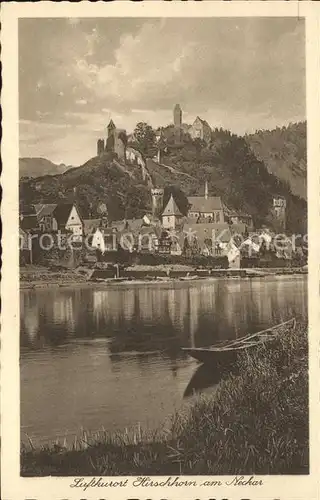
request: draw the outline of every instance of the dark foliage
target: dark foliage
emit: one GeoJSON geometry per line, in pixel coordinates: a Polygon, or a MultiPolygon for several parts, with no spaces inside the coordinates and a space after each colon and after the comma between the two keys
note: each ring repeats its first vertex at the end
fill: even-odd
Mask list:
{"type": "Polygon", "coordinates": [[[263,130],[258,131],[254,134],[248,135],[245,138],[257,157],[264,162],[269,172],[289,183],[292,193],[306,200],[307,192],[307,148],[306,144],[307,140],[307,131],[306,122],[299,123],[291,124],[286,127],[278,127],[271,131],[263,130]]]}
{"type": "MultiPolygon", "coordinates": [[[[204,195],[204,184],[207,179],[210,195],[221,196],[224,204],[230,209],[251,214],[256,227],[266,224],[277,230],[276,223],[271,213],[272,199],[275,194],[285,196],[287,203],[287,231],[305,234],[307,227],[307,204],[304,199],[292,194],[289,179],[280,179],[281,176],[270,173],[270,166],[255,154],[252,141],[248,136],[243,138],[221,129],[217,129],[212,132],[212,140],[209,146],[200,141],[193,141],[185,136],[183,144],[178,146],[168,144],[161,166],[150,159],[147,160],[148,178],[158,187],[165,187],[165,203],[172,192],[181,211],[185,215],[188,207],[187,195],[204,195]]],[[[69,169],[65,174],[40,177],[35,179],[21,179],[20,184],[20,199],[25,204],[44,202],[50,203],[76,201],[84,216],[96,216],[97,206],[102,202],[106,203],[110,220],[125,218],[140,217],[151,208],[150,183],[142,179],[141,169],[136,165],[128,165],[118,160],[114,154],[108,153],[100,157],[93,158],[80,167],[69,169]]],[[[150,151],[154,145],[154,131],[142,123],[137,125],[137,138],[142,146],[141,150],[150,151]]],[[[285,139],[289,133],[290,143],[294,144],[295,130],[298,136],[299,150],[298,157],[303,159],[303,141],[299,141],[299,131],[303,124],[275,132],[284,137],[284,151],[287,151],[285,139]]],[[[264,132],[259,133],[260,140],[264,137],[264,132]]]]}

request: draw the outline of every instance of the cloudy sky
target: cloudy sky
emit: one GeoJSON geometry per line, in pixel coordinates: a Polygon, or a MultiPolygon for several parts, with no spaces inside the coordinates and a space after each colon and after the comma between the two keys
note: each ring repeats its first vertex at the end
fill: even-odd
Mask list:
{"type": "Polygon", "coordinates": [[[95,155],[97,138],[104,136],[106,126],[111,117],[117,126],[131,132],[138,121],[146,121],[155,127],[172,123],[172,107],[179,102],[183,110],[183,121],[191,124],[197,115],[207,120],[212,127],[224,127],[240,134],[262,128],[269,128],[305,119],[305,68],[304,21],[292,18],[208,18],[204,19],[114,18],[71,18],[43,19],[39,18],[19,20],[19,101],[20,123],[20,156],[41,156],[58,163],[78,165],[95,155]]]}

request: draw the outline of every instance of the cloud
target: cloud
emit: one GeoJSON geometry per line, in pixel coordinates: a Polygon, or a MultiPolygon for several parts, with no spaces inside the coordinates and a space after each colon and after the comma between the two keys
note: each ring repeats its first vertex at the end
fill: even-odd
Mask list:
{"type": "Polygon", "coordinates": [[[174,21],[161,22],[156,20],[146,22],[136,34],[126,34],[121,37],[118,46],[114,51],[114,62],[102,65],[96,64],[83,58],[76,62],[74,74],[76,78],[89,92],[93,92],[97,100],[115,104],[121,107],[150,107],[151,103],[162,108],[171,106],[177,101],[188,107],[191,111],[213,108],[224,102],[226,107],[232,106],[237,109],[245,107],[249,110],[258,110],[261,105],[261,99],[267,98],[272,110],[284,109],[292,100],[293,91],[299,90],[303,92],[304,81],[303,72],[304,47],[303,43],[303,29],[298,25],[291,31],[282,33],[280,38],[274,39],[272,30],[264,30],[260,35],[244,29],[249,21],[238,20],[238,29],[227,30],[227,36],[223,32],[224,26],[215,25],[213,30],[210,23],[180,22],[178,31],[174,21]]]}
{"type": "Polygon", "coordinates": [[[80,105],[85,105],[87,104],[87,100],[83,99],[77,99],[75,102],[76,104],[82,106],[80,105]]]}
{"type": "Polygon", "coordinates": [[[130,132],[138,121],[146,121],[155,127],[172,123],[172,108],[177,102],[182,105],[184,122],[191,123],[198,114],[214,127],[224,127],[238,133],[285,124],[305,118],[305,78],[304,21],[291,18],[260,18],[152,19],[119,19],[24,19],[19,22],[19,107],[21,120],[29,120],[28,126],[22,122],[21,149],[38,147],[44,156],[54,159],[56,155],[74,157],[73,163],[81,163],[94,154],[96,140],[104,134],[107,123],[112,118],[117,126],[130,132]],[[72,128],[66,132],[66,123],[72,128]]]}

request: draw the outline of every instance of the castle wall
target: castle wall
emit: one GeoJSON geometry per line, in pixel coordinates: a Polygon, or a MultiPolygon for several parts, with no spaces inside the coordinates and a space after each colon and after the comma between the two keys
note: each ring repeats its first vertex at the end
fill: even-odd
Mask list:
{"type": "Polygon", "coordinates": [[[125,159],[125,146],[121,138],[116,134],[114,136],[114,153],[117,154],[118,158],[121,159],[125,159]]]}
{"type": "Polygon", "coordinates": [[[189,131],[190,135],[193,139],[199,138],[203,140],[208,143],[211,139],[211,129],[200,121],[201,120],[196,120],[193,124],[189,131]]]}
{"type": "Polygon", "coordinates": [[[105,149],[105,143],[103,139],[98,139],[97,144],[97,156],[101,156],[103,153],[105,149]]]}

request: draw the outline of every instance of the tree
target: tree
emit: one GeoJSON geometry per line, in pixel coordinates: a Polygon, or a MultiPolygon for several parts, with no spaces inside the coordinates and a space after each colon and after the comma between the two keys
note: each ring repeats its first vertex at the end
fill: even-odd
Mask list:
{"type": "Polygon", "coordinates": [[[169,185],[164,187],[164,196],[163,205],[166,206],[171,196],[172,195],[179,209],[183,215],[187,215],[189,208],[189,202],[187,197],[180,187],[176,185],[169,185]]]}
{"type": "Polygon", "coordinates": [[[197,138],[194,139],[193,142],[195,148],[196,154],[196,160],[199,161],[200,159],[201,151],[206,145],[205,141],[202,139],[197,137],[197,138]]]}
{"type": "Polygon", "coordinates": [[[151,126],[144,122],[139,122],[136,126],[134,130],[134,136],[136,140],[138,148],[143,154],[148,155],[152,150],[155,146],[155,133],[151,126]]]}

